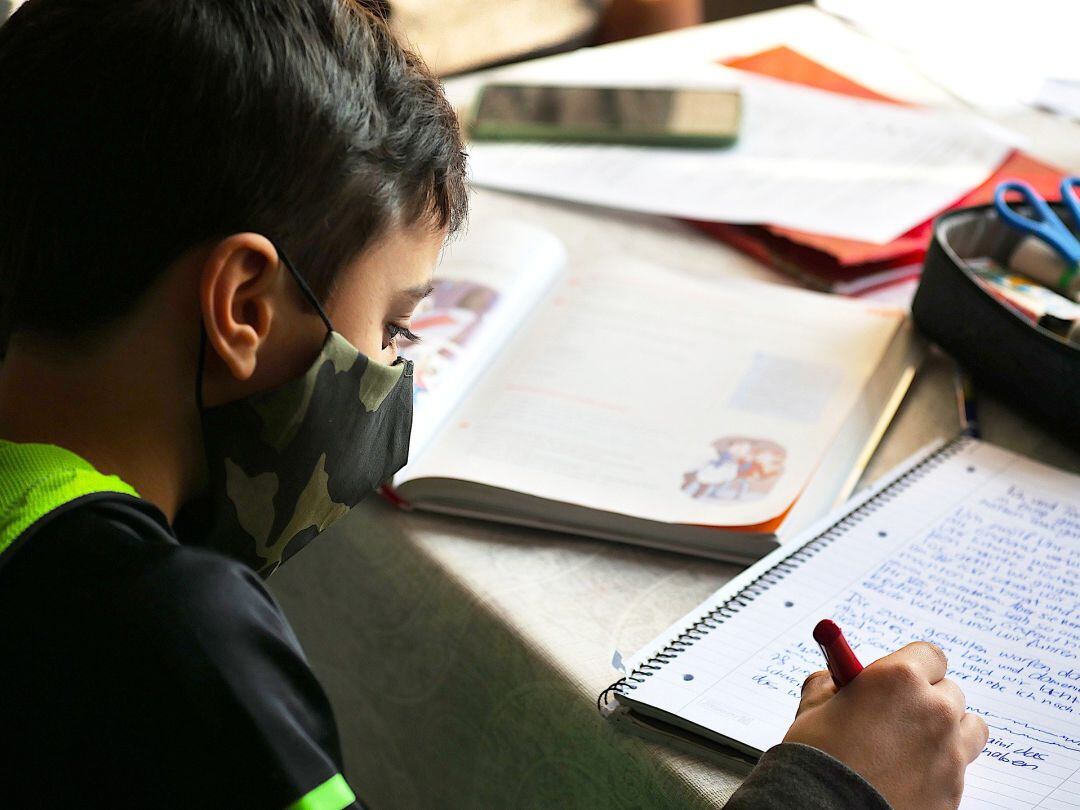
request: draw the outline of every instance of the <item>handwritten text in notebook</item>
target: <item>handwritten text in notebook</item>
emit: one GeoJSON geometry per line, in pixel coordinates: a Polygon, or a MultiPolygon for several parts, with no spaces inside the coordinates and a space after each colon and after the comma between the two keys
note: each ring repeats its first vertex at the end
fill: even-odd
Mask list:
{"type": "Polygon", "coordinates": [[[633,698],[657,706],[653,692],[662,693],[666,709],[690,721],[763,751],[780,740],[793,718],[803,679],[823,665],[810,631],[819,617],[835,618],[865,662],[917,639],[938,643],[949,656],[949,675],[964,688],[970,710],[982,715],[990,727],[990,741],[968,772],[963,808],[1080,808],[1080,481],[988,445],[974,442],[960,445],[948,459],[932,461],[929,470],[856,511],[831,538],[807,545],[802,562],[758,591],[758,595],[649,680],[633,698]]]}

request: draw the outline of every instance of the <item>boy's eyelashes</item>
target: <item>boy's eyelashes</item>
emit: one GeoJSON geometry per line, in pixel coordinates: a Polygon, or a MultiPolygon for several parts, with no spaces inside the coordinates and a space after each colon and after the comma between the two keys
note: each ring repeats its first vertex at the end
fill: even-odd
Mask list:
{"type": "Polygon", "coordinates": [[[415,343],[420,341],[421,337],[413,332],[407,327],[399,324],[389,323],[386,326],[387,339],[384,343],[383,349],[387,348],[395,343],[398,338],[403,338],[407,341],[415,343]]]}

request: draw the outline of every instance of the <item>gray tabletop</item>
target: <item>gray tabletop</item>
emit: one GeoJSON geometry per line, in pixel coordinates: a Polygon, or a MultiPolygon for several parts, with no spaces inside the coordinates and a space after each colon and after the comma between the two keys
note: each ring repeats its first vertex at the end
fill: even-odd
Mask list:
{"type": "MultiPolygon", "coordinates": [[[[614,679],[613,651],[632,652],[739,572],[736,566],[558,534],[401,511],[372,498],[274,575],[271,583],[334,704],[351,785],[372,807],[716,807],[722,804],[746,774],[745,766],[718,759],[706,760],[616,732],[596,714],[595,696],[614,679]]],[[[746,275],[787,283],[786,279],[675,222],[481,191],[475,195],[473,221],[504,215],[539,223],[564,239],[572,263],[622,250],[711,275],[746,275]]],[[[932,352],[863,478],[869,482],[933,438],[953,436],[959,428],[951,360],[932,352]]],[[[854,37],[811,9],[802,8],[716,25],[718,40],[748,52],[783,40],[814,56],[854,37]]],[[[999,403],[983,399],[981,417],[985,439],[1059,466],[1080,471],[1080,457],[999,403]]],[[[1032,136],[1031,150],[1072,170],[1080,170],[1080,127],[1035,113],[1022,113],[1006,121],[1032,136]]],[[[918,98],[935,92],[895,67],[889,56],[877,70],[859,62],[883,90],[918,98]]],[[[861,41],[847,49],[858,58],[869,45],[861,41]]]]}

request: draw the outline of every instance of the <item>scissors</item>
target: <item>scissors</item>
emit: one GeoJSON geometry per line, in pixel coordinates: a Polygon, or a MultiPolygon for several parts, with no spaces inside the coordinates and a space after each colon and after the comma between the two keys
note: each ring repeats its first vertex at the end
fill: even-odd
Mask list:
{"type": "MultiPolygon", "coordinates": [[[[1057,253],[1065,261],[1065,267],[1058,284],[1062,288],[1068,287],[1080,270],[1080,241],[1058,216],[1044,198],[1026,182],[1013,180],[1000,183],[995,190],[994,205],[999,216],[1007,223],[1018,230],[1039,238],[1057,253]],[[1023,202],[1031,208],[1036,217],[1025,216],[1010,206],[1005,197],[1010,191],[1019,194],[1023,202]]],[[[1080,228],[1080,200],[1075,189],[1080,188],[1080,176],[1066,176],[1060,183],[1061,200],[1068,210],[1075,224],[1080,228]]]]}

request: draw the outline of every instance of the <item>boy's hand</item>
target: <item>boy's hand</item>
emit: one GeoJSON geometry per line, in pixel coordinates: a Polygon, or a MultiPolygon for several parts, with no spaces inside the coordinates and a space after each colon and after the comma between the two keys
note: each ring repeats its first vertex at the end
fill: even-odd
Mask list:
{"type": "Polygon", "coordinates": [[[961,799],[965,769],[981,752],[988,738],[988,727],[980,717],[966,712],[964,694],[954,682],[945,678],[947,658],[937,645],[917,641],[867,666],[853,681],[838,692],[827,671],[815,672],[805,681],[798,714],[784,741],[808,744],[837,758],[874,785],[896,810],[955,810],[961,799]]]}

